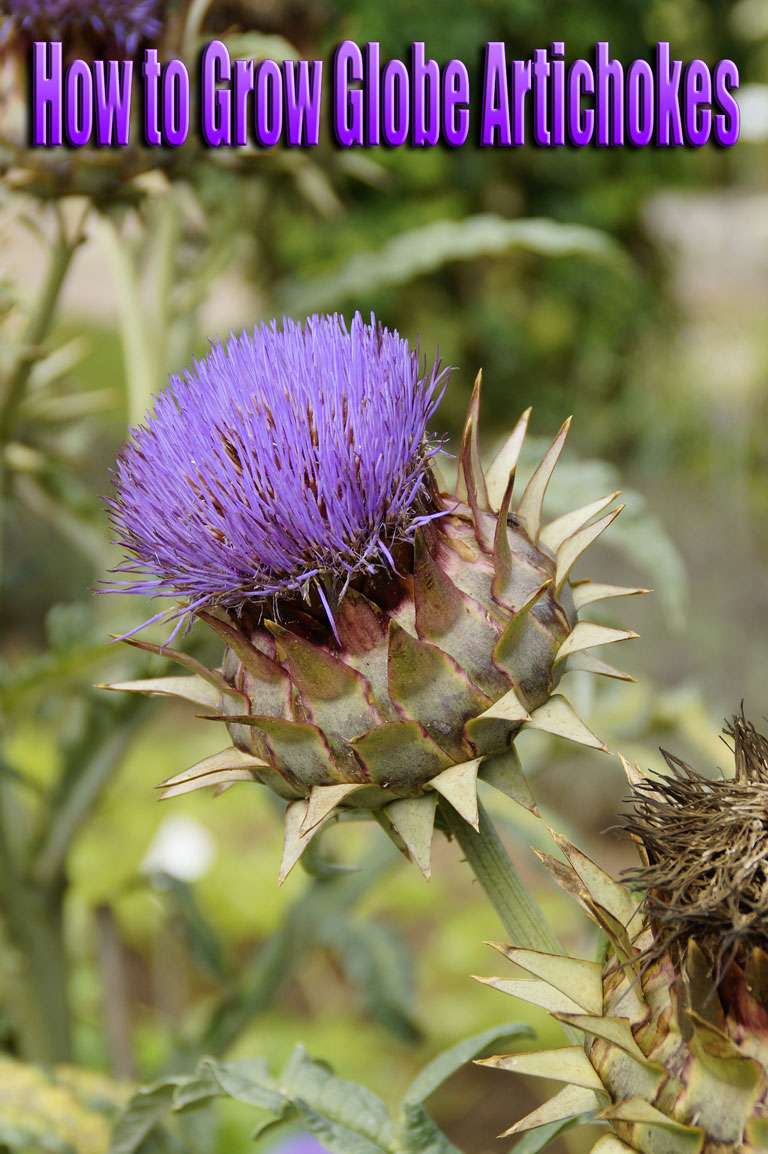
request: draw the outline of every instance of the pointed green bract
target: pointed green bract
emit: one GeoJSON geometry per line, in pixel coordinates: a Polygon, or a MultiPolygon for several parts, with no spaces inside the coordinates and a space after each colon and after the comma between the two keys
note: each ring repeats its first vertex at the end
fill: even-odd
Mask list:
{"type": "Polygon", "coordinates": [[[419,798],[404,799],[391,803],[386,809],[386,816],[404,843],[410,856],[428,881],[431,874],[431,849],[437,796],[433,793],[419,798]]]}
{"type": "Polygon", "coordinates": [[[593,647],[609,644],[637,637],[637,634],[632,631],[614,629],[589,622],[579,621],[558,650],[556,663],[574,654],[593,647]]]}
{"type": "Polygon", "coordinates": [[[488,709],[477,717],[469,719],[465,727],[465,734],[477,754],[492,753],[498,750],[500,755],[505,752],[524,722],[529,719],[529,715],[513,688],[488,709]]]}
{"type": "Polygon", "coordinates": [[[486,475],[486,482],[488,490],[490,507],[494,509],[499,509],[505,489],[507,488],[510,476],[514,474],[525,438],[532,409],[528,407],[523,413],[512,431],[491,463],[486,475]]]}
{"type": "Polygon", "coordinates": [[[535,729],[603,751],[608,753],[607,746],[582,722],[565,697],[559,694],[554,694],[541,706],[532,712],[528,720],[524,723],[527,728],[535,729]]]}
{"type": "Polygon", "coordinates": [[[169,677],[112,683],[97,687],[117,691],[142,693],[152,695],[165,695],[177,697],[198,705],[210,711],[219,712],[222,708],[222,694],[209,682],[197,675],[186,677],[169,677]]]}
{"type": "Polygon", "coordinates": [[[571,418],[567,418],[555,439],[531,478],[516,509],[516,514],[519,521],[529,534],[534,543],[538,544],[544,496],[553,472],[563,448],[571,423],[571,418]]]}
{"type": "Polygon", "coordinates": [[[557,551],[556,588],[560,590],[568,577],[573,566],[585,550],[596,540],[621,512],[624,506],[620,506],[595,522],[578,531],[564,541],[557,551]]]}
{"type": "Polygon", "coordinates": [[[520,999],[528,1003],[558,1014],[578,1013],[580,1007],[574,1000],[546,982],[533,979],[508,979],[494,977],[492,978],[478,978],[481,982],[509,995],[520,999]]]}
{"type": "Polygon", "coordinates": [[[568,997],[582,1008],[594,1014],[601,1014],[603,1005],[602,978],[600,966],[596,963],[540,952],[525,948],[509,946],[499,943],[490,943],[511,961],[536,977],[543,980],[568,997]]]}
{"type": "Polygon", "coordinates": [[[308,799],[303,798],[289,804],[286,811],[284,826],[284,842],[278,880],[281,886],[299,860],[312,839],[321,830],[321,823],[315,824],[312,828],[304,829],[309,803],[308,799]]]}
{"type": "Polygon", "coordinates": [[[536,803],[523,773],[519,757],[513,745],[509,748],[484,758],[480,766],[480,779],[533,813],[538,814],[536,803]]]}
{"type": "Polygon", "coordinates": [[[307,804],[306,812],[301,825],[301,832],[306,833],[323,821],[351,794],[365,788],[365,784],[351,783],[343,783],[338,785],[322,786],[314,786],[310,795],[307,804]]]}
{"type": "Polygon", "coordinates": [[[468,762],[453,766],[433,778],[429,783],[430,787],[440,793],[467,822],[477,830],[479,826],[479,816],[477,792],[477,780],[481,759],[477,758],[468,762]]]}
{"type": "Polygon", "coordinates": [[[451,760],[417,721],[402,721],[380,726],[360,738],[353,738],[350,743],[364,769],[372,780],[387,791],[407,793],[414,784],[425,785],[430,779],[450,766],[451,760]]]}
{"type": "Polygon", "coordinates": [[[268,764],[236,748],[232,747],[203,759],[187,769],[162,782],[158,788],[163,791],[160,795],[161,801],[211,785],[215,785],[230,781],[243,780],[257,781],[259,773],[265,770],[271,772],[268,764]]]}
{"type": "Polygon", "coordinates": [[[465,751],[461,733],[446,732],[445,717],[447,712],[461,721],[462,730],[466,721],[482,712],[490,705],[490,701],[470,680],[455,661],[435,646],[417,640],[393,621],[390,626],[389,661],[390,694],[396,707],[406,720],[418,720],[432,738],[451,756],[460,758],[465,751]]]}
{"type": "Polygon", "coordinates": [[[589,581],[582,581],[571,585],[571,593],[574,604],[577,610],[581,609],[590,604],[603,600],[621,597],[647,594],[651,591],[647,588],[618,586],[589,581]]]}
{"type": "Polygon", "coordinates": [[[556,1050],[528,1052],[477,1060],[477,1064],[505,1070],[510,1072],[545,1078],[592,1090],[602,1090],[602,1084],[582,1047],[574,1046],[556,1050]]]}
{"type": "Polygon", "coordinates": [[[542,530],[540,536],[540,544],[552,552],[557,553],[561,545],[576,532],[586,526],[589,521],[621,494],[618,490],[573,511],[565,514],[546,525],[542,530]]]}
{"type": "Polygon", "coordinates": [[[503,1132],[499,1137],[507,1137],[551,1123],[577,1117],[587,1112],[599,1109],[605,1102],[605,1095],[592,1090],[576,1086],[567,1086],[543,1105],[503,1132]]]}

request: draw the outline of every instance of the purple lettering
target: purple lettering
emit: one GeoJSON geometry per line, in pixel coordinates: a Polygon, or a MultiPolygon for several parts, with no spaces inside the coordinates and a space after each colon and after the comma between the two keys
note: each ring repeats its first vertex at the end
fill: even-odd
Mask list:
{"type": "Polygon", "coordinates": [[[537,144],[546,146],[550,145],[551,141],[548,123],[548,87],[547,82],[550,75],[550,69],[546,49],[535,49],[533,57],[534,120],[534,138],[537,144]]]}
{"type": "Polygon", "coordinates": [[[159,123],[159,87],[161,71],[157,50],[150,48],[145,51],[144,62],[142,66],[142,74],[144,78],[144,134],[147,144],[151,146],[163,144],[159,123]]]}
{"type": "Polygon", "coordinates": [[[670,47],[668,42],[658,42],[656,51],[657,121],[656,143],[660,145],[682,145],[684,141],[679,100],[679,92],[682,64],[681,60],[670,60],[670,47]]]}
{"type": "Polygon", "coordinates": [[[231,62],[229,53],[226,47],[221,41],[213,40],[203,50],[201,61],[201,125],[203,140],[212,147],[217,147],[223,144],[231,144],[231,92],[229,87],[217,88],[218,82],[231,80],[231,62]]]}
{"type": "Polygon", "coordinates": [[[609,60],[608,56],[609,46],[608,42],[597,41],[596,46],[596,74],[597,144],[601,146],[624,145],[624,74],[621,62],[617,59],[609,60]]]}
{"type": "Polygon", "coordinates": [[[412,119],[413,125],[412,144],[416,146],[433,146],[438,143],[440,132],[440,71],[435,59],[425,60],[425,42],[413,42],[412,47],[412,119]]]}
{"type": "Polygon", "coordinates": [[[265,59],[260,62],[256,71],[256,134],[261,144],[266,147],[272,147],[278,143],[282,130],[282,76],[278,63],[269,59],[265,59]]]}
{"type": "Polygon", "coordinates": [[[507,77],[505,47],[504,42],[487,42],[485,54],[480,142],[481,146],[511,145],[510,110],[507,77]]]}
{"type": "Polygon", "coordinates": [[[36,146],[63,144],[62,89],[62,45],[58,42],[34,42],[32,65],[32,94],[33,98],[32,135],[32,144],[36,146]]]}
{"type": "Polygon", "coordinates": [[[712,123],[712,114],[711,110],[712,92],[711,76],[707,65],[701,60],[695,59],[686,66],[684,82],[685,102],[685,135],[688,143],[697,147],[706,144],[710,135],[712,123]]]}
{"type": "Polygon", "coordinates": [[[248,99],[255,87],[255,64],[253,58],[245,60],[239,59],[234,62],[235,74],[235,143],[242,146],[248,143],[248,99]]]}
{"type": "Polygon", "coordinates": [[[349,147],[354,144],[363,145],[362,106],[362,90],[350,88],[350,83],[362,81],[363,75],[363,58],[359,48],[352,40],[346,40],[337,48],[334,59],[334,116],[333,120],[335,137],[343,147],[349,147]]]}
{"type": "Polygon", "coordinates": [[[97,121],[97,141],[99,145],[124,146],[129,143],[130,125],[131,91],[133,68],[133,60],[95,60],[93,64],[94,73],[97,121]]]}
{"type": "Polygon", "coordinates": [[[455,148],[465,144],[469,130],[469,76],[467,68],[461,60],[453,59],[444,68],[442,102],[444,139],[449,146],[455,148]]]}
{"type": "Polygon", "coordinates": [[[408,136],[410,124],[409,101],[409,76],[405,64],[397,59],[391,59],[385,67],[383,74],[383,127],[385,143],[394,147],[404,144],[408,136]]]}
{"type": "Polygon", "coordinates": [[[190,111],[189,102],[190,88],[188,72],[184,64],[178,59],[172,59],[163,67],[162,82],[162,134],[164,142],[172,147],[178,147],[186,141],[188,135],[190,111]]]}
{"type": "Polygon", "coordinates": [[[290,60],[284,60],[283,65],[287,128],[287,144],[293,146],[317,146],[319,141],[323,61],[316,60],[311,62],[303,59],[297,62],[290,60]]]}
{"type": "Polygon", "coordinates": [[[74,59],[66,69],[66,134],[69,144],[80,148],[90,140],[93,126],[93,79],[89,66],[82,59],[74,59]]]}
{"type": "Polygon", "coordinates": [[[740,112],[738,104],[730,90],[739,87],[739,73],[736,64],[729,59],[723,59],[716,65],[714,73],[715,99],[722,113],[715,116],[715,136],[719,144],[724,147],[731,147],[738,141],[740,124],[740,112]]]}
{"type": "Polygon", "coordinates": [[[568,133],[571,143],[578,147],[584,147],[591,142],[594,130],[594,110],[581,108],[581,94],[595,94],[595,79],[591,66],[584,59],[577,59],[571,66],[568,73],[568,133]]]}
{"type": "Polygon", "coordinates": [[[532,89],[531,61],[514,60],[512,85],[513,93],[513,124],[512,145],[525,145],[525,96],[532,89]]]}
{"type": "Polygon", "coordinates": [[[564,42],[552,42],[550,52],[552,59],[550,67],[551,73],[551,136],[553,145],[565,145],[565,65],[563,59],[565,51],[564,42]]]}
{"type": "Polygon", "coordinates": [[[648,144],[652,138],[654,125],[654,77],[650,65],[642,59],[636,59],[630,66],[627,76],[627,88],[626,111],[628,137],[634,146],[643,146],[648,144]]]}
{"type": "Polygon", "coordinates": [[[366,46],[365,92],[367,115],[367,144],[376,146],[381,143],[380,132],[381,113],[380,106],[380,45],[376,42],[368,42],[366,46]]]}

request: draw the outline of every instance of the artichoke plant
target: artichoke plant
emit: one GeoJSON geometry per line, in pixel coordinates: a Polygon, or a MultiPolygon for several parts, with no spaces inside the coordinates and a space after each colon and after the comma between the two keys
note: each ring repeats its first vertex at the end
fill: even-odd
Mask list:
{"type": "Polygon", "coordinates": [[[478,824],[477,778],[532,807],[512,741],[525,726],[604,748],[555,688],[566,668],[626,677],[586,651],[635,634],[579,620],[578,611],[597,600],[640,591],[569,579],[573,564],[619,513],[613,493],[543,526],[542,501],[569,427],[564,424],[519,498],[513,499],[515,471],[529,416],[525,412],[484,474],[478,441],[479,377],[465,422],[454,491],[440,483],[435,461],[442,445],[429,428],[448,376],[438,362],[429,367],[401,336],[356,315],[348,329],[337,315],[266,325],[219,345],[162,393],[145,425],[135,430],[117,465],[111,511],[118,541],[126,551],[124,589],[173,599],[177,626],[200,619],[221,638],[226,650],[220,669],[208,669],[184,653],[132,639],[140,648],[173,656],[192,676],[113,684],[111,688],[180,695],[196,703],[230,734],[227,748],[164,782],[163,798],[213,784],[220,791],[239,781],[263,782],[288,802],[282,879],[320,828],[344,808],[373,812],[401,850],[428,875],[436,798],[439,793],[473,826],[478,824]]]}
{"type": "Polygon", "coordinates": [[[671,777],[647,778],[625,763],[632,788],[633,810],[622,823],[636,841],[642,864],[628,873],[631,890],[613,880],[564,837],[555,837],[568,862],[541,855],[553,876],[577,900],[606,936],[607,954],[604,964],[503,946],[497,947],[534,980],[483,979],[501,990],[549,1010],[562,1024],[586,1038],[585,1045],[485,1059],[489,1065],[566,1082],[565,1088],[506,1132],[510,1135],[583,1117],[607,1121],[609,1128],[592,1149],[603,1154],[637,1151],[643,1154],[754,1154],[768,1149],[768,742],[741,714],[724,731],[733,741],[736,773],[731,780],[710,780],[667,753],[671,777]]]}

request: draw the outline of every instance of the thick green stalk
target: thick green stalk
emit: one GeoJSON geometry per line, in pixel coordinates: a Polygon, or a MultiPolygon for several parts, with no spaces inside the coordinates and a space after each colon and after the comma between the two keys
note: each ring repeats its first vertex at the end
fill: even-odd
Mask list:
{"type": "Polygon", "coordinates": [[[479,808],[479,831],[475,831],[452,807],[441,799],[440,808],[443,819],[463,852],[466,860],[500,918],[511,943],[516,946],[560,954],[564,951],[557,938],[525,886],[504,847],[489,816],[480,803],[479,808]]]}
{"type": "MultiPolygon", "coordinates": [[[[443,820],[463,852],[466,860],[497,913],[512,945],[560,955],[565,951],[523,882],[505,849],[487,812],[479,801],[479,831],[474,830],[442,797],[438,803],[443,820]]],[[[583,1043],[584,1037],[571,1027],[564,1024],[563,1032],[570,1043],[583,1043]]]]}
{"type": "Polygon", "coordinates": [[[71,1060],[70,1020],[66,986],[66,968],[64,962],[62,902],[65,883],[62,873],[47,887],[42,888],[20,873],[9,852],[6,824],[0,807],[0,901],[7,940],[12,950],[8,975],[13,1010],[22,1057],[42,1063],[71,1060]]]}

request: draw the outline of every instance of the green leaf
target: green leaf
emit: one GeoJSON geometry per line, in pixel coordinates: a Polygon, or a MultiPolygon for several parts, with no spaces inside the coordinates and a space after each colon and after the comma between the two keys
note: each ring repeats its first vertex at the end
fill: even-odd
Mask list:
{"type": "Polygon", "coordinates": [[[181,932],[189,948],[191,960],[202,976],[219,983],[227,983],[231,976],[222,945],[210,922],[200,907],[194,890],[185,882],[167,875],[163,875],[163,884],[175,923],[181,932]]]}
{"type": "Polygon", "coordinates": [[[297,1045],[282,1072],[279,1080],[281,1087],[301,1111],[313,1111],[345,1130],[350,1131],[371,1145],[389,1150],[394,1149],[394,1125],[386,1105],[380,1097],[365,1087],[337,1078],[328,1068],[309,1058],[303,1046],[297,1045]]]}
{"type": "Polygon", "coordinates": [[[458,1150],[448,1139],[437,1126],[420,1103],[407,1103],[403,1109],[403,1118],[399,1138],[399,1145],[404,1154],[461,1154],[458,1150]]]}
{"type": "Polygon", "coordinates": [[[330,1119],[312,1108],[305,1102],[298,1098],[296,1105],[300,1117],[310,1131],[316,1136],[323,1146],[333,1154],[381,1154],[392,1149],[372,1140],[353,1129],[346,1127],[330,1119]]]}
{"type": "Polygon", "coordinates": [[[547,256],[580,255],[626,267],[627,259],[617,244],[606,233],[585,226],[564,224],[545,218],[510,220],[486,212],[459,220],[440,220],[394,235],[378,252],[358,252],[328,275],[311,281],[289,282],[283,287],[282,298],[285,311],[300,314],[320,307],[327,308],[347,299],[356,299],[379,288],[407,283],[415,278],[432,272],[449,262],[494,257],[514,249],[521,249],[547,256]]]}
{"type": "Polygon", "coordinates": [[[142,1088],[136,1093],[114,1126],[108,1154],[135,1154],[143,1141],[153,1129],[172,1108],[174,1095],[179,1079],[173,1079],[142,1088]]]}
{"type": "Polygon", "coordinates": [[[328,921],[323,928],[323,939],[334,951],[345,973],[360,992],[367,1014],[406,1042],[415,1043],[422,1037],[421,1032],[412,1015],[412,1002],[413,974],[410,958],[402,942],[386,927],[380,923],[337,918],[328,921]]]}
{"type": "Polygon", "coordinates": [[[269,1074],[266,1062],[262,1059],[246,1059],[227,1062],[221,1062],[210,1059],[203,1059],[200,1066],[208,1068],[226,1095],[236,1100],[268,1110],[277,1117],[281,1117],[287,1102],[286,1096],[269,1074]]]}
{"type": "Polygon", "coordinates": [[[424,1067],[408,1087],[403,1098],[403,1107],[409,1105],[423,1102],[444,1082],[464,1065],[478,1056],[491,1046],[497,1047],[503,1042],[515,1041],[534,1036],[530,1027],[522,1023],[509,1023],[501,1026],[491,1028],[462,1041],[440,1054],[424,1067]]]}
{"type": "Polygon", "coordinates": [[[200,1106],[214,1098],[223,1096],[224,1092],[220,1083],[210,1068],[210,1063],[204,1059],[199,1063],[196,1074],[176,1085],[172,1100],[172,1108],[175,1112],[200,1106]]]}

